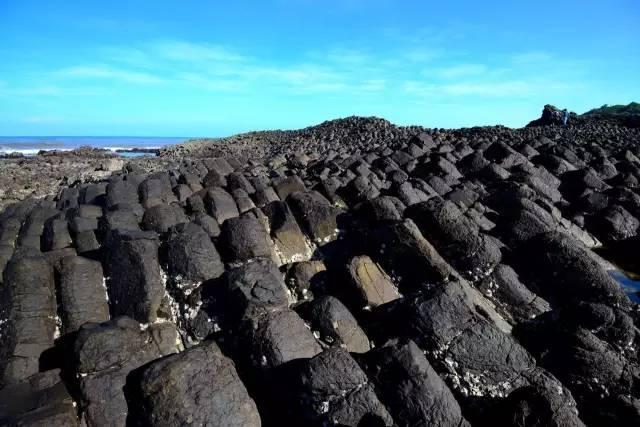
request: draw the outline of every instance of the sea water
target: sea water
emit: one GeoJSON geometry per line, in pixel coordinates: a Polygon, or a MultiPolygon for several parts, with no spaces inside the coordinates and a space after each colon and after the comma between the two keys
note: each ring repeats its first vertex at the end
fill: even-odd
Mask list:
{"type": "Polygon", "coordinates": [[[618,270],[610,270],[608,273],[617,281],[628,296],[630,300],[640,304],[640,281],[632,278],[626,274],[622,271],[618,270]]]}
{"type": "MultiPolygon", "coordinates": [[[[187,137],[140,137],[118,136],[99,136],[101,137],[90,136],[0,136],[0,154],[21,153],[26,156],[32,156],[37,154],[41,150],[50,150],[67,151],[84,146],[105,149],[115,152],[118,150],[128,150],[136,148],[149,149],[158,149],[165,146],[180,143],[188,139],[187,137]]],[[[144,155],[144,153],[117,153],[129,157],[144,155]]]]}

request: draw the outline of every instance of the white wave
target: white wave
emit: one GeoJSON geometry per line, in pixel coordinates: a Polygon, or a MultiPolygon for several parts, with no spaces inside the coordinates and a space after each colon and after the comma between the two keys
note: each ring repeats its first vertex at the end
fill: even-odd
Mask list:
{"type": "Polygon", "coordinates": [[[116,152],[118,150],[122,150],[143,149],[150,149],[157,150],[163,147],[159,146],[130,146],[126,147],[116,146],[114,147],[106,146],[104,147],[99,147],[110,151],[116,152]]]}
{"type": "Polygon", "coordinates": [[[29,148],[21,149],[1,146],[0,149],[0,154],[9,154],[20,153],[26,156],[33,156],[37,155],[41,151],[69,151],[73,148],[60,147],[46,148],[29,148]]]}

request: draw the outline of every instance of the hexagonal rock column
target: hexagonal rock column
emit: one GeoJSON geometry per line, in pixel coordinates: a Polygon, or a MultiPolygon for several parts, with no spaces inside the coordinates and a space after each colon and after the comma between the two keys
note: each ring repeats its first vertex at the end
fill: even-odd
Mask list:
{"type": "Polygon", "coordinates": [[[136,409],[137,415],[145,424],[157,426],[170,426],[191,424],[196,425],[212,424],[224,426],[260,427],[261,421],[257,408],[237,374],[233,362],[222,354],[215,342],[209,341],[182,352],[158,360],[147,366],[137,375],[139,382],[131,387],[139,394],[140,400],[133,400],[141,406],[136,409]]]}
{"type": "Polygon", "coordinates": [[[107,249],[105,263],[109,278],[108,284],[110,303],[114,315],[128,315],[143,323],[153,322],[156,318],[156,314],[164,294],[164,287],[161,279],[160,266],[158,260],[158,242],[157,235],[152,232],[116,230],[110,233],[104,245],[107,249]]]}

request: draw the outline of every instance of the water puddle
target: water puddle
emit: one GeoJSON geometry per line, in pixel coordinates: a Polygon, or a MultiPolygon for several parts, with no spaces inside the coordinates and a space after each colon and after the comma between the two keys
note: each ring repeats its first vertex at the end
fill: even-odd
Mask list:
{"type": "Polygon", "coordinates": [[[631,301],[638,303],[640,303],[640,280],[635,280],[626,274],[622,271],[618,270],[609,270],[608,273],[619,283],[623,290],[628,296],[631,301]]]}

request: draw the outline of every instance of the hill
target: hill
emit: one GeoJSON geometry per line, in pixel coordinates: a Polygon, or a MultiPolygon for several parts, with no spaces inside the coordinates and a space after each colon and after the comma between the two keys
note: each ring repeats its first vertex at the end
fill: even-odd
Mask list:
{"type": "Polygon", "coordinates": [[[629,115],[640,114],[640,103],[632,102],[627,105],[614,105],[610,106],[607,104],[605,104],[599,108],[592,109],[583,114],[583,116],[596,115],[629,115]]]}

